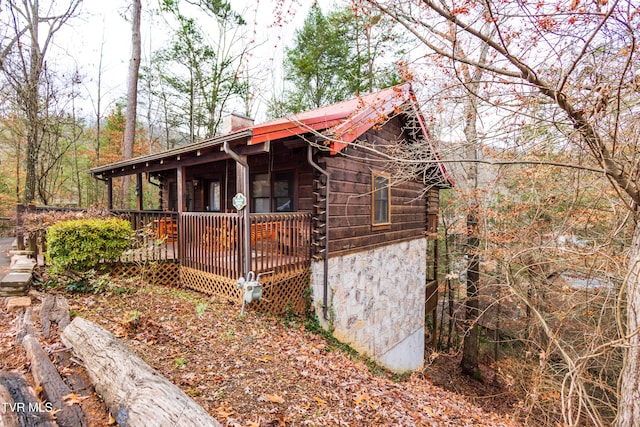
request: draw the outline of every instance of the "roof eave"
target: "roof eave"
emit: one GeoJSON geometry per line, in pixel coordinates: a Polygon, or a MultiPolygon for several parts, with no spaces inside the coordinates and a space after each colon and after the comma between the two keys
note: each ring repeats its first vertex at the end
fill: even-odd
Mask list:
{"type": "Polygon", "coordinates": [[[138,168],[143,169],[153,163],[162,163],[162,161],[188,154],[196,153],[200,150],[213,148],[217,146],[221,146],[226,141],[230,142],[245,139],[249,142],[253,134],[252,129],[246,129],[232,133],[214,137],[212,138],[161,152],[112,163],[87,170],[87,172],[97,178],[115,170],[123,170],[131,168],[132,171],[138,168]]]}

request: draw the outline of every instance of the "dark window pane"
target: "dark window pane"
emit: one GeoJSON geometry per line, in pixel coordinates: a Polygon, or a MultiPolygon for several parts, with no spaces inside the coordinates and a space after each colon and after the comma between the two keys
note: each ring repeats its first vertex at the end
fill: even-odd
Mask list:
{"type": "Polygon", "coordinates": [[[384,176],[376,175],[378,176],[374,176],[373,201],[373,224],[381,224],[389,222],[389,179],[384,176]]]}
{"type": "Polygon", "coordinates": [[[216,212],[220,212],[221,208],[221,187],[219,181],[212,181],[209,185],[209,198],[208,211],[216,212]]]}

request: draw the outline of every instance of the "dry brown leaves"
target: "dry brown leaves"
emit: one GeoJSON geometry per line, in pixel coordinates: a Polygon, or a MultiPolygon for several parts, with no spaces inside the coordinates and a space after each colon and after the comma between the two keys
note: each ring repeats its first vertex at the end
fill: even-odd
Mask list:
{"type": "Polygon", "coordinates": [[[77,313],[98,323],[115,333],[135,352],[193,398],[225,426],[508,426],[515,425],[508,417],[485,411],[456,394],[432,385],[424,376],[415,374],[400,382],[394,382],[391,374],[372,373],[365,362],[330,346],[323,338],[306,330],[300,324],[249,311],[243,319],[239,317],[239,307],[224,301],[216,301],[190,291],[150,286],[146,286],[130,296],[78,296],[70,302],[77,313]],[[138,321],[133,328],[129,323],[132,313],[136,313],[138,321]]]}

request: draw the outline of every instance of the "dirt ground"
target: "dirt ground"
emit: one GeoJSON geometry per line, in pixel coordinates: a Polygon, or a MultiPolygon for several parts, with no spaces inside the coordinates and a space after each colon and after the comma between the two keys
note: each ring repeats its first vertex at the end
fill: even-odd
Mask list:
{"type": "MultiPolygon", "coordinates": [[[[69,301],[72,316],[82,316],[99,324],[121,339],[130,349],[189,395],[224,426],[262,427],[283,426],[507,426],[518,425],[513,419],[513,401],[506,387],[479,383],[458,374],[456,356],[435,355],[424,370],[410,375],[397,375],[383,370],[346,348],[323,338],[300,318],[283,319],[249,311],[240,318],[240,307],[225,300],[213,299],[192,291],[127,282],[112,288],[106,294],[64,293],[69,301]]],[[[29,365],[21,346],[15,344],[15,313],[8,313],[4,306],[0,311],[0,370],[15,370],[29,373],[29,365]]],[[[113,420],[91,388],[80,393],[87,399],[77,399],[91,419],[91,425],[99,427],[113,425],[113,420]]],[[[56,334],[52,339],[43,342],[44,348],[52,354],[63,347],[56,334]]],[[[80,366],[59,367],[63,376],[82,371],[80,366]]],[[[36,313],[41,296],[32,296],[36,313]]],[[[55,293],[60,291],[39,288],[39,292],[55,293]]],[[[492,373],[487,371],[486,378],[492,378],[492,373]]]]}

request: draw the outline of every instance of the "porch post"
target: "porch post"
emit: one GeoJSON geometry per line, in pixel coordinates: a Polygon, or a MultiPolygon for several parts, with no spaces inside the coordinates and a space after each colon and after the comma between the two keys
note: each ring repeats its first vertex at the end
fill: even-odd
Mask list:
{"type": "Polygon", "coordinates": [[[109,210],[113,210],[113,180],[111,177],[107,178],[107,206],[109,210]]]}
{"type": "Polygon", "coordinates": [[[239,215],[242,215],[244,224],[243,231],[243,242],[242,247],[244,270],[244,274],[246,278],[251,268],[250,230],[251,226],[249,212],[250,214],[249,173],[249,168],[246,155],[242,156],[237,153],[230,148],[228,141],[223,142],[223,150],[233,158],[236,162],[236,167],[237,187],[238,193],[244,194],[246,198],[246,204],[239,215]]]}
{"type": "Polygon", "coordinates": [[[143,197],[142,184],[143,186],[142,179],[142,174],[137,172],[136,177],[136,186],[137,206],[137,210],[142,212],[143,208],[143,197]]]}
{"type": "Polygon", "coordinates": [[[185,195],[186,187],[186,175],[184,166],[177,166],[177,196],[178,194],[177,207],[178,213],[186,212],[186,193],[185,195]]]}

